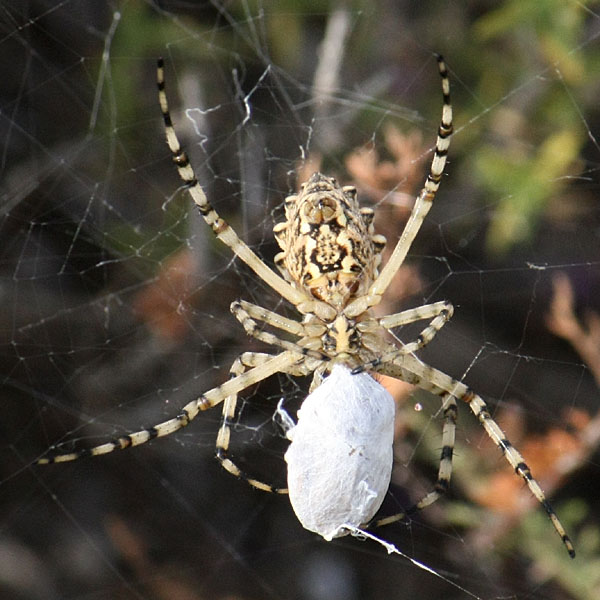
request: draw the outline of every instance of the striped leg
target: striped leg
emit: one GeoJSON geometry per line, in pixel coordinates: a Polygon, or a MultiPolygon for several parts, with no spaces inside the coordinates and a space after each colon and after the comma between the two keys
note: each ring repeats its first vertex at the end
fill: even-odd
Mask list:
{"type": "Polygon", "coordinates": [[[353,370],[354,374],[374,369],[378,370],[379,366],[392,360],[399,354],[406,354],[413,353],[427,345],[448,321],[453,315],[453,305],[445,300],[436,303],[425,305],[376,319],[367,320],[357,324],[357,329],[363,334],[363,344],[377,355],[378,353],[378,358],[363,364],[353,370]],[[399,326],[415,322],[424,319],[431,319],[429,325],[421,331],[417,337],[416,341],[404,344],[399,348],[392,346],[388,346],[389,352],[381,354],[380,333],[379,326],[389,330],[399,326]],[[367,343],[371,332],[375,334],[371,344],[367,343]]]}
{"type": "Polygon", "coordinates": [[[453,308],[452,304],[446,301],[442,301],[418,307],[380,318],[378,321],[380,325],[389,330],[399,326],[426,319],[431,319],[430,324],[424,329],[420,333],[417,337],[416,341],[403,345],[399,350],[403,353],[412,353],[422,348],[429,343],[453,315],[453,308]]]}
{"type": "MultiPolygon", "coordinates": [[[[254,314],[257,319],[261,319],[268,324],[296,334],[291,327],[293,322],[302,329],[302,324],[288,319],[285,319],[277,314],[247,302],[235,301],[231,304],[230,310],[236,318],[243,326],[247,334],[268,344],[287,350],[321,361],[328,361],[329,357],[320,351],[314,350],[296,343],[281,339],[275,335],[260,328],[256,320],[250,317],[250,313],[254,314]]],[[[318,337],[314,339],[320,347],[320,341],[318,337]]]]}
{"type": "Polygon", "coordinates": [[[160,57],[157,67],[157,79],[159,103],[163,117],[167,142],[170,149],[179,174],[200,213],[217,238],[223,242],[267,284],[279,294],[293,304],[302,313],[312,312],[326,319],[331,319],[335,317],[335,310],[324,303],[312,299],[305,293],[297,289],[267,266],[219,215],[209,201],[196,177],[187,155],[181,147],[172,123],[165,89],[164,62],[160,57]]]}
{"type": "MultiPolygon", "coordinates": [[[[231,426],[234,421],[237,405],[237,393],[226,397],[223,406],[221,425],[217,436],[216,447],[216,455],[221,464],[227,471],[235,476],[244,480],[252,486],[263,491],[281,494],[288,494],[287,488],[279,488],[265,483],[251,477],[237,466],[228,456],[231,434],[231,426]]],[[[268,362],[273,356],[262,353],[246,352],[239,356],[234,362],[230,370],[231,375],[233,379],[242,376],[246,371],[268,362]]],[[[300,364],[297,369],[289,368],[287,372],[296,376],[306,375],[300,364]]]]}
{"type": "Polygon", "coordinates": [[[143,444],[155,438],[169,435],[188,425],[200,412],[211,408],[226,399],[278,372],[294,371],[292,366],[300,358],[298,354],[290,352],[284,352],[259,363],[249,371],[241,372],[238,376],[211,390],[185,405],[176,417],[146,429],[122,436],[115,440],[90,448],[86,448],[70,453],[52,455],[43,457],[38,460],[36,464],[48,464],[72,461],[87,456],[97,456],[143,444]]]}
{"type": "Polygon", "coordinates": [[[450,88],[447,69],[443,58],[438,55],[437,59],[439,71],[442,80],[443,102],[442,117],[438,132],[434,154],[429,173],[423,188],[417,197],[409,219],[391,256],[379,275],[372,284],[366,295],[358,298],[349,304],[344,310],[344,314],[349,317],[354,317],[359,315],[380,302],[382,296],[388,287],[397,271],[403,263],[410,247],[430,209],[439,187],[446,161],[451,136],[453,131],[452,116],[452,108],[450,100],[450,88]]]}
{"type": "Polygon", "coordinates": [[[562,524],[547,499],[538,482],[534,479],[529,468],[520,452],[513,446],[497,423],[491,417],[488,406],[482,398],[463,383],[430,366],[423,363],[413,355],[399,354],[392,366],[386,363],[380,371],[386,374],[391,374],[395,371],[396,376],[423,389],[437,393],[442,390],[469,405],[471,410],[484,428],[487,434],[498,447],[514,470],[525,482],[534,496],[542,505],[571,557],[576,557],[573,545],[562,524]],[[394,370],[394,364],[398,370],[394,370]]]}
{"type": "MultiPolygon", "coordinates": [[[[298,337],[302,337],[306,334],[304,325],[298,321],[284,317],[277,313],[243,300],[233,301],[231,308],[232,313],[237,316],[237,311],[238,307],[252,318],[265,323],[278,329],[298,337]]],[[[324,327],[320,328],[324,331],[324,327]]],[[[240,318],[237,319],[242,322],[240,318]]]]}
{"type": "Polygon", "coordinates": [[[457,405],[455,397],[451,394],[445,393],[442,396],[442,403],[444,419],[444,423],[442,433],[442,447],[439,468],[437,478],[433,490],[404,512],[402,512],[376,520],[369,524],[370,527],[378,527],[387,525],[404,519],[421,510],[425,509],[436,501],[446,493],[449,487],[452,471],[452,463],[453,451],[455,443],[455,436],[457,416],[457,405]]]}

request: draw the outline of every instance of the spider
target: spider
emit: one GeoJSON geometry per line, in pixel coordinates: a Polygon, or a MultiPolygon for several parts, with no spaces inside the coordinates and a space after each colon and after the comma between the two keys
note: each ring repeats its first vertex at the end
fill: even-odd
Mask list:
{"type": "MultiPolygon", "coordinates": [[[[408,511],[370,522],[382,500],[377,499],[356,519],[368,521],[367,526],[390,524],[432,504],[447,491],[451,475],[458,400],[466,403],[509,463],[544,508],[571,557],[575,556],[573,544],[524,460],[492,418],[484,400],[463,383],[424,363],[414,354],[428,344],[453,315],[453,306],[444,300],[376,318],[371,310],[379,303],[406,256],[432,204],[441,181],[453,127],[448,73],[442,56],[436,55],[442,85],[443,109],[430,171],[397,244],[385,266],[379,271],[385,238],[373,231],[374,210],[358,205],[356,187],[339,185],[335,179],[316,172],[301,187],[299,193],[285,198],[285,220],[272,229],[281,250],[273,259],[281,275],[268,267],[219,215],[208,200],[177,137],[171,120],[165,88],[163,59],[158,60],[157,83],[167,142],[181,180],[212,232],[264,282],[299,311],[302,320],[293,320],[243,300],[232,302],[231,311],[249,335],[281,350],[278,354],[244,352],[231,364],[231,379],[185,405],[176,417],[95,447],[64,454],[49,455],[38,459],[39,464],[63,462],[136,446],[173,433],[188,425],[199,413],[223,402],[222,419],[216,442],[216,455],[224,468],[256,488],[273,493],[285,493],[289,490],[264,483],[243,472],[227,455],[239,392],[277,373],[313,377],[309,397],[312,405],[320,389],[327,396],[336,395],[338,404],[344,408],[347,396],[329,381],[361,390],[363,405],[369,405],[387,394],[369,373],[393,376],[441,397],[444,418],[440,464],[434,488],[408,511]],[[414,341],[397,346],[388,341],[387,333],[395,327],[424,320],[429,322],[414,341]],[[281,335],[264,330],[266,325],[281,335]]],[[[381,467],[385,495],[389,479],[387,457],[381,467]]],[[[328,539],[349,532],[340,526],[332,533],[318,532],[328,539]]],[[[293,447],[300,428],[287,423],[293,447]]],[[[293,457],[287,451],[288,481],[293,457]]],[[[310,456],[317,455],[321,447],[319,443],[309,451],[310,456]]],[[[291,504],[301,503],[302,488],[291,504]]],[[[391,457],[391,440],[385,455],[391,457]]],[[[336,506],[337,498],[324,500],[336,506]]],[[[292,420],[285,413],[282,420],[292,420]]]]}

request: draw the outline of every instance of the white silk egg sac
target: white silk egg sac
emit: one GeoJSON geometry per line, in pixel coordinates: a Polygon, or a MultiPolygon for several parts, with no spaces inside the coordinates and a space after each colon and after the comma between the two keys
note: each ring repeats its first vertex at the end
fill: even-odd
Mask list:
{"type": "Polygon", "coordinates": [[[371,520],[381,505],[389,486],[392,467],[395,405],[392,396],[367,373],[352,374],[347,367],[335,365],[330,375],[304,401],[298,412],[298,422],[286,432],[291,443],[285,455],[288,472],[288,484],[290,501],[297,518],[306,529],[317,533],[327,540],[347,534],[371,520]]]}

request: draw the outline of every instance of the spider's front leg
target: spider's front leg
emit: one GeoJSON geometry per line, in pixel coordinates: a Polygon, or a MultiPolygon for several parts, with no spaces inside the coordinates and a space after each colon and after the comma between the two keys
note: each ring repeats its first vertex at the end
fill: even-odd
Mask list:
{"type": "Polygon", "coordinates": [[[72,461],[87,456],[96,456],[144,444],[155,438],[169,435],[187,426],[200,412],[211,408],[232,395],[279,372],[287,372],[299,358],[297,353],[285,351],[278,355],[259,363],[249,371],[242,373],[219,386],[210,390],[184,406],[176,417],[142,430],[121,436],[115,440],[90,448],[85,448],[74,452],[45,456],[37,460],[37,464],[48,464],[72,461]]]}
{"type": "Polygon", "coordinates": [[[571,541],[558,517],[548,501],[538,482],[533,477],[529,467],[520,453],[506,437],[499,425],[493,420],[486,402],[466,385],[439,370],[424,363],[411,354],[404,354],[399,351],[394,358],[377,370],[382,373],[398,377],[423,389],[441,395],[440,392],[444,392],[466,403],[484,428],[490,438],[502,452],[508,462],[514,470],[524,481],[533,495],[544,508],[551,522],[566,548],[571,558],[575,558],[575,551],[571,541]]]}
{"type": "MultiPolygon", "coordinates": [[[[231,434],[231,426],[234,421],[237,405],[238,393],[230,395],[224,400],[221,423],[216,442],[216,455],[224,469],[235,476],[244,480],[252,486],[263,491],[281,494],[287,494],[289,490],[265,483],[250,476],[237,466],[228,456],[231,434]]],[[[272,355],[263,353],[245,352],[236,359],[232,365],[230,372],[232,379],[242,376],[248,370],[264,364],[273,358],[272,355]]],[[[306,374],[302,361],[296,365],[290,365],[286,372],[295,376],[301,376],[306,374]]]]}

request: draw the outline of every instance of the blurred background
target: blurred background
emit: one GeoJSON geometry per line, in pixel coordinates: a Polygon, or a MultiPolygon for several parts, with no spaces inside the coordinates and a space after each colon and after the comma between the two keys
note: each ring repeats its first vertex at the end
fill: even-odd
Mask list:
{"type": "MultiPolygon", "coordinates": [[[[599,185],[600,3],[568,0],[447,2],[283,0],[279,1],[0,1],[0,141],[1,438],[0,443],[0,597],[14,599],[305,599],[474,598],[592,599],[600,588],[599,466],[600,300],[600,190],[599,185]],[[300,527],[286,497],[259,492],[225,472],[213,456],[221,409],[206,412],[180,433],[127,452],[46,467],[33,464],[56,444],[61,451],[84,448],[172,417],[186,402],[226,380],[231,363],[240,352],[269,350],[247,336],[228,308],[239,297],[295,318],[295,313],[215,239],[183,190],[167,149],[156,94],[156,58],[163,55],[174,124],[212,203],[269,265],[277,251],[271,228],[283,218],[283,199],[316,169],[357,185],[362,204],[376,208],[376,228],[395,244],[429,167],[443,100],[434,52],[444,54],[450,73],[456,130],[440,192],[403,266],[379,309],[384,314],[447,298],[455,304],[455,317],[420,354],[424,360],[468,384],[490,403],[493,415],[525,456],[573,540],[579,557],[571,561],[547,518],[465,406],[461,405],[450,493],[419,516],[375,532],[438,576],[372,543],[345,538],[328,543],[300,527]]],[[[438,398],[394,384],[398,412],[394,475],[381,515],[405,509],[431,489],[437,472],[442,422],[438,398]]],[[[285,483],[285,438],[271,417],[280,398],[293,415],[310,382],[280,375],[248,390],[241,398],[231,448],[233,459],[252,475],[279,486],[285,483]]],[[[414,329],[395,332],[404,341],[414,340],[414,329]]]]}

